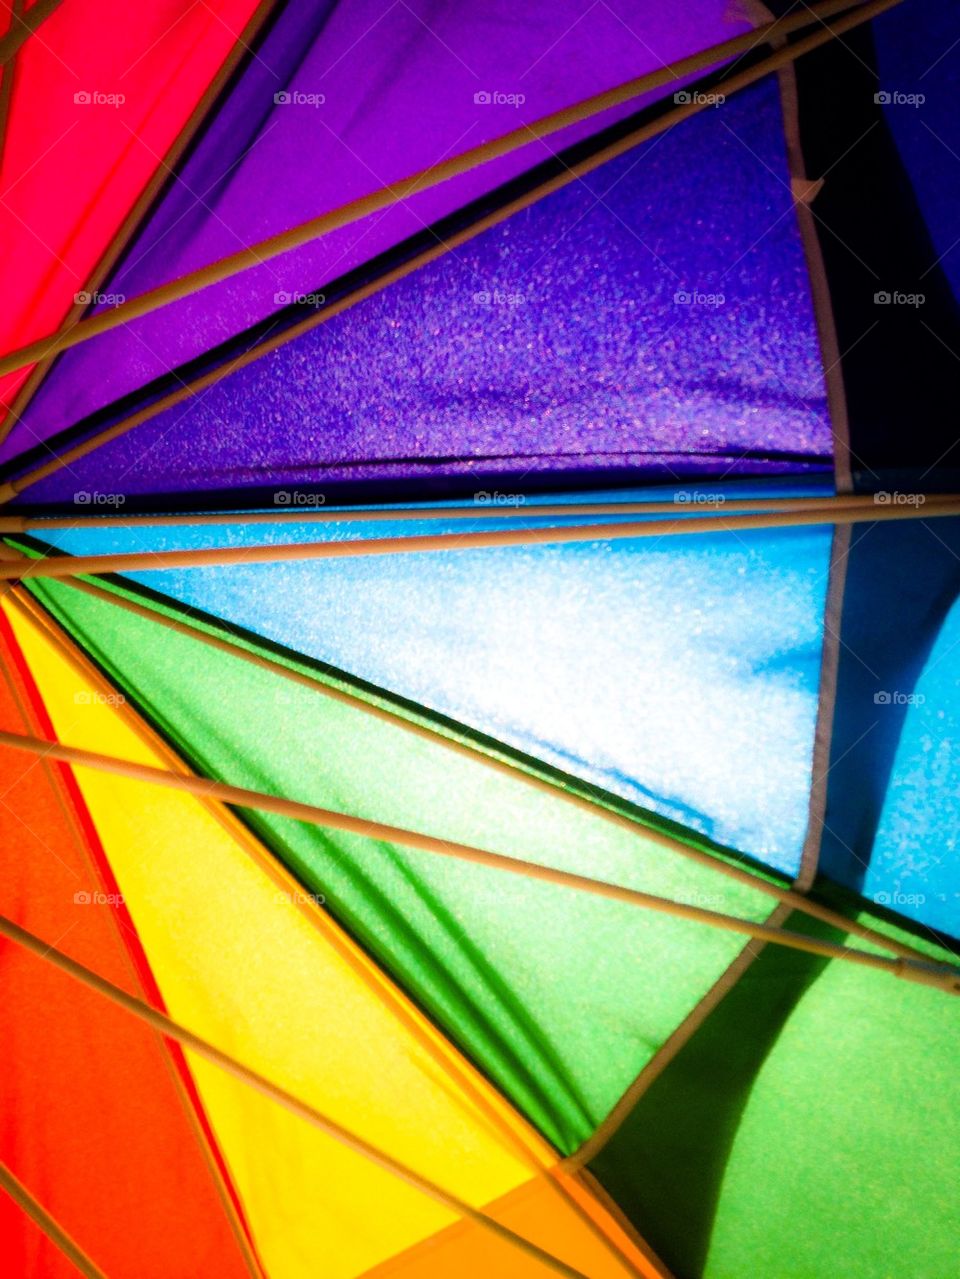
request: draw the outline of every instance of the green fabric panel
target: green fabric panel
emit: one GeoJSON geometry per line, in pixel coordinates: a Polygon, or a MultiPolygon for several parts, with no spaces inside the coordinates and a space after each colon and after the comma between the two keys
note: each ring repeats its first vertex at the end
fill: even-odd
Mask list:
{"type": "MultiPolygon", "coordinates": [[[[313,893],[324,895],[328,908],[561,1151],[570,1152],[589,1136],[638,1072],[741,949],[741,939],[716,930],[485,868],[249,811],[242,817],[313,893]]],[[[757,919],[767,918],[771,899],[646,841],[557,802],[466,758],[286,680],[57,581],[35,581],[30,587],[199,773],[515,855],[757,919]]]]}
{"type": "MultiPolygon", "coordinates": [[[[589,1167],[679,1279],[837,1279],[943,1279],[958,1272],[957,1180],[960,1164],[960,999],[881,973],[769,946],[641,1098],[624,1124],[589,1167]]],[[[846,937],[803,916],[792,916],[785,926],[838,941],[846,937]]],[[[897,931],[865,909],[856,917],[882,931],[897,931]]],[[[940,961],[949,955],[909,938],[940,961]]]]}

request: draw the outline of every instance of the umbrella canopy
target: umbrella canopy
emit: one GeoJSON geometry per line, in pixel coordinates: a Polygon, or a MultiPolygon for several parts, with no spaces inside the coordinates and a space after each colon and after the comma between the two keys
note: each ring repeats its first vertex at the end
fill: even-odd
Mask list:
{"type": "Polygon", "coordinates": [[[0,284],[10,301],[0,325],[0,937],[5,1043],[0,1140],[0,1228],[11,1274],[31,1276],[437,1279],[448,1274],[633,1279],[942,1279],[956,1270],[960,952],[960,487],[950,418],[960,356],[957,85],[960,18],[941,0],[743,7],[701,0],[676,13],[645,0],[605,4],[171,1],[142,13],[98,0],[13,0],[0,25],[0,284]]]}

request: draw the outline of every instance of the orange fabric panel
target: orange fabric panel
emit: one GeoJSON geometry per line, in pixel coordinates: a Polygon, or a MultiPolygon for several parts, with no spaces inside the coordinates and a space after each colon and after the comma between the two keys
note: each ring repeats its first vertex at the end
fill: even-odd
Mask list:
{"type": "MultiPolygon", "coordinates": [[[[584,1187],[565,1182],[582,1206],[582,1215],[557,1211],[559,1191],[542,1180],[530,1181],[486,1208],[487,1213],[538,1245],[551,1250],[592,1279],[623,1275],[589,1223],[617,1244],[638,1275],[652,1278],[660,1273],[641,1253],[584,1187]]],[[[544,1279],[548,1272],[538,1263],[526,1257],[470,1222],[461,1221],[366,1273],[363,1279],[447,1279],[454,1274],[460,1279],[544,1279]]]]}

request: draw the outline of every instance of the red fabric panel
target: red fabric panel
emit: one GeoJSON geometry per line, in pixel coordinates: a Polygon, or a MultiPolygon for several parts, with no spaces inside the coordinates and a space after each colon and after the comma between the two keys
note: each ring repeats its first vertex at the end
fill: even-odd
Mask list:
{"type": "MultiPolygon", "coordinates": [[[[193,1279],[201,1273],[229,1279],[250,1279],[237,1231],[206,1143],[181,1058],[129,1015],[13,944],[0,939],[0,1019],[3,1025],[3,1069],[0,1073],[0,1158],[110,1279],[193,1279]]],[[[0,749],[0,910],[130,992],[157,1002],[129,917],[121,904],[107,900],[117,889],[98,862],[102,855],[68,770],[21,753],[0,749]]],[[[6,620],[0,616],[0,723],[6,731],[50,734],[6,620]]],[[[0,1250],[4,1274],[59,1277],[62,1269],[47,1246],[38,1251],[36,1227],[7,1202],[0,1214],[0,1250]]]]}
{"type": "MultiPolygon", "coordinates": [[[[256,6],[255,0],[216,0],[208,5],[185,0],[66,0],[21,47],[14,65],[14,82],[0,170],[0,351],[16,348],[58,328],[127,214],[223,62],[256,6]]],[[[7,406],[29,371],[22,369],[0,380],[0,403],[7,406]]],[[[9,21],[8,11],[0,21],[0,31],[9,21]]]]}
{"type": "Polygon", "coordinates": [[[37,1279],[78,1279],[78,1273],[71,1262],[52,1244],[42,1230],[26,1217],[21,1210],[4,1192],[0,1191],[0,1265],[10,1266],[9,1274],[37,1279]],[[17,1240],[17,1247],[8,1260],[7,1247],[8,1240],[17,1240]],[[12,1269],[19,1261],[19,1269],[12,1269]]]}

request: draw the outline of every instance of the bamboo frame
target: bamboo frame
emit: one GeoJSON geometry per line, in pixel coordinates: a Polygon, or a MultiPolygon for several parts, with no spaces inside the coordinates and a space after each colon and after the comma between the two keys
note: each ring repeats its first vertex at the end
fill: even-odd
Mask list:
{"type": "Polygon", "coordinates": [[[317,1109],[243,1064],[239,1060],[84,966],[5,916],[0,914],[0,935],[31,952],[103,996],[161,1034],[177,1042],[192,1052],[286,1109],[339,1143],[427,1196],[458,1216],[469,1220],[567,1279],[588,1279],[582,1273],[457,1197],[336,1122],[317,1109]]]}
{"type": "Polygon", "coordinates": [[[0,745],[39,756],[61,760],[75,767],[89,767],[134,780],[165,787],[237,807],[250,808],[318,826],[341,831],[479,865],[558,886],[573,888],[610,900],[641,907],[679,919],[702,924],[831,959],[837,959],[875,969],[953,994],[960,994],[960,971],[945,965],[900,957],[881,956],[693,905],[457,842],[202,777],[180,774],[80,748],[4,731],[0,733],[0,745]]]}
{"type": "MultiPolygon", "coordinates": [[[[823,29],[779,49],[755,67],[734,75],[722,85],[730,94],[894,6],[900,0],[867,0],[829,27],[822,20],[850,7],[847,0],[830,0],[818,10],[804,8],[764,28],[730,40],[518,128],[445,161],[232,254],[75,325],[70,331],[50,334],[0,358],[0,376],[77,345],[313,241],[328,232],[342,228],[491,161],[624,104],[644,92],[713,66],[769,40],[820,22],[823,29]]],[[[695,100],[676,109],[619,144],[621,151],[707,108],[708,102],[695,100]]],[[[580,175],[573,171],[563,176],[567,183],[580,175]]]]}
{"type": "Polygon", "coordinates": [[[864,507],[813,504],[815,509],[788,510],[726,517],[719,515],[682,519],[627,521],[623,523],[512,529],[327,542],[204,548],[154,552],[130,552],[80,556],[64,555],[46,556],[25,562],[0,561],[0,582],[41,577],[62,579],[92,574],[160,571],[164,570],[352,558],[389,554],[404,554],[650,538],[707,533],[746,531],[770,528],[960,516],[960,497],[932,496],[922,506],[875,505],[869,515],[864,507]]]}
{"type": "MultiPolygon", "coordinates": [[[[83,594],[118,606],[143,619],[157,623],[174,632],[199,641],[220,652],[287,679],[293,683],[431,743],[440,744],[453,753],[561,803],[680,856],[772,898],[777,902],[905,958],[925,959],[923,953],[907,944],[887,937],[816,902],[798,888],[788,889],[749,870],[718,858],[657,828],[623,815],[602,802],[555,785],[522,768],[387,709],[243,647],[88,582],[70,579],[69,585],[83,594]]],[[[58,628],[42,614],[53,639],[65,647],[58,628]]],[[[38,606],[31,604],[31,615],[38,606]]]]}

